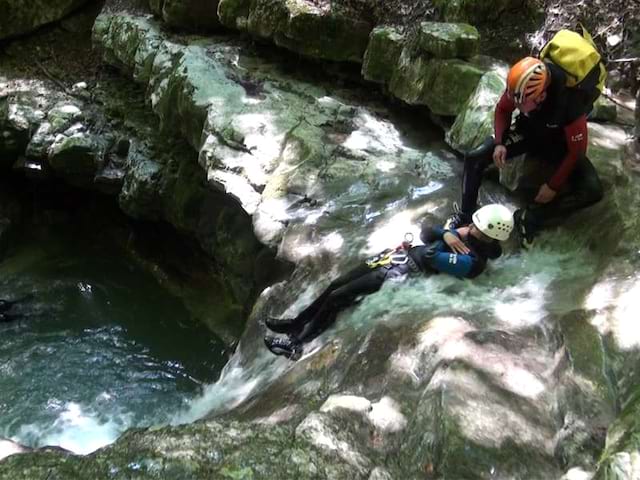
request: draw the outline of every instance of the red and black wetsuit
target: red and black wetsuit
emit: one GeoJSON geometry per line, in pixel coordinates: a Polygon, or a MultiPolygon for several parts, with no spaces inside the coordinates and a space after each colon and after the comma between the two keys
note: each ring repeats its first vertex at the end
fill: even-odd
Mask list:
{"type": "MultiPolygon", "coordinates": [[[[516,108],[515,103],[505,91],[495,108],[495,137],[487,139],[483,145],[465,156],[463,187],[462,211],[470,216],[475,210],[483,172],[492,162],[492,155],[496,143],[506,146],[508,159],[528,152],[541,160],[552,162],[555,166],[555,172],[545,183],[559,194],[548,204],[530,204],[527,218],[534,230],[554,221],[565,217],[573,211],[594,204],[602,198],[603,192],[600,180],[595,169],[586,156],[586,150],[588,141],[587,116],[592,107],[587,94],[579,89],[566,87],[566,75],[560,68],[550,63],[546,63],[552,79],[546,90],[547,96],[537,109],[527,114],[519,114],[514,126],[510,125],[512,113],[516,108]]],[[[536,192],[530,192],[534,197],[536,192]]]]}

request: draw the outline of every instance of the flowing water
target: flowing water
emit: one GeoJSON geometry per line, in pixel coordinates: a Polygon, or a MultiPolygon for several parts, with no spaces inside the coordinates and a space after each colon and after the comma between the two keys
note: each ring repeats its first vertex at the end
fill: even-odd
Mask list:
{"type": "Polygon", "coordinates": [[[80,453],[87,453],[114,441],[127,428],[162,423],[201,391],[201,385],[214,381],[226,359],[222,343],[204,327],[192,319],[180,300],[170,295],[121,248],[111,241],[109,226],[62,214],[60,219],[41,218],[27,229],[0,263],[0,298],[20,301],[10,311],[15,317],[14,321],[0,324],[0,435],[30,446],[56,445],[80,453]]]}

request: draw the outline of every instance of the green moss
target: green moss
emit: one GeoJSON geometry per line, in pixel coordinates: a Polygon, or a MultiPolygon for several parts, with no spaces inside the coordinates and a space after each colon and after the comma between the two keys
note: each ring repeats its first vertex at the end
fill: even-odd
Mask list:
{"type": "Polygon", "coordinates": [[[368,46],[364,56],[362,70],[362,74],[365,79],[376,82],[385,84],[390,81],[401,53],[405,41],[405,37],[392,27],[377,27],[371,34],[368,46]]]}
{"type": "Polygon", "coordinates": [[[222,478],[226,478],[234,480],[250,480],[254,479],[253,469],[248,468],[230,469],[225,467],[220,470],[220,474],[222,478]]]}
{"type": "Polygon", "coordinates": [[[418,44],[422,50],[438,58],[470,58],[478,52],[480,36],[476,28],[468,24],[458,23],[423,22],[420,27],[418,44]]]}

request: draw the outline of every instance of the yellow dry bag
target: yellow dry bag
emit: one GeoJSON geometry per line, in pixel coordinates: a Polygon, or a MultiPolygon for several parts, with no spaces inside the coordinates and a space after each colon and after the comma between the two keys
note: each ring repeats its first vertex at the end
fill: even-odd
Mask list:
{"type": "Polygon", "coordinates": [[[593,91],[593,101],[602,93],[606,79],[607,73],[591,36],[581,24],[582,34],[566,29],[558,31],[542,49],[539,56],[540,59],[550,61],[561,68],[567,75],[567,86],[587,91],[593,91]]]}

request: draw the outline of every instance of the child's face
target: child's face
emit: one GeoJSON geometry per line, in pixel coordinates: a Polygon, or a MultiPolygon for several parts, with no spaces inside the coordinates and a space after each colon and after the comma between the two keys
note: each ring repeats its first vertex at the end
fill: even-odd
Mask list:
{"type": "Polygon", "coordinates": [[[472,223],[470,226],[469,233],[477,238],[482,241],[488,243],[494,240],[483,233],[472,223]]]}

